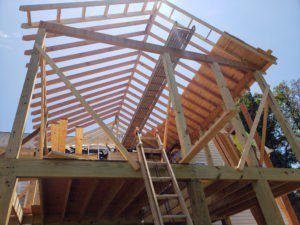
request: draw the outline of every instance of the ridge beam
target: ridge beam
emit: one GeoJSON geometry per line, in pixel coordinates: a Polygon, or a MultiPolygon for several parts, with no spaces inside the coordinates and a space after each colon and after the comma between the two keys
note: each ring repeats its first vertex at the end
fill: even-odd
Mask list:
{"type": "Polygon", "coordinates": [[[215,62],[221,65],[225,66],[232,67],[246,71],[254,71],[257,69],[247,65],[247,64],[236,61],[226,59],[222,57],[206,55],[204,54],[188,51],[180,50],[168,47],[129,39],[101,33],[86,30],[62,25],[49,22],[45,22],[41,21],[39,27],[44,29],[48,32],[87,40],[97,42],[129,48],[160,54],[168,53],[174,57],[181,58],[198,61],[205,63],[211,63],[215,62]]]}

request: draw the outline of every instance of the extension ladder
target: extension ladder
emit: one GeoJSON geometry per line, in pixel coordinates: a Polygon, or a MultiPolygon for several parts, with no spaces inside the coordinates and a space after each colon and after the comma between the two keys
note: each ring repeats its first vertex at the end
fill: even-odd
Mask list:
{"type": "Polygon", "coordinates": [[[175,176],[161,140],[157,132],[156,131],[155,137],[146,137],[141,134],[137,128],[136,132],[137,138],[138,143],[136,147],[140,164],[141,170],[143,177],[149,202],[155,225],[164,225],[164,222],[168,222],[172,221],[179,220],[185,221],[187,225],[193,225],[192,220],[181,192],[175,176]],[[160,201],[172,199],[177,199],[182,210],[182,214],[168,215],[162,215],[160,208],[159,200],[160,201]],[[174,193],[162,194],[157,194],[154,185],[157,182],[169,182],[169,184],[172,188],[174,193]],[[160,176],[153,176],[150,172],[150,167],[158,167],[164,171],[168,175],[160,176]],[[155,141],[159,148],[144,148],[143,140],[155,141]],[[146,156],[146,154],[156,154],[161,156],[161,161],[149,161],[146,156]]]}

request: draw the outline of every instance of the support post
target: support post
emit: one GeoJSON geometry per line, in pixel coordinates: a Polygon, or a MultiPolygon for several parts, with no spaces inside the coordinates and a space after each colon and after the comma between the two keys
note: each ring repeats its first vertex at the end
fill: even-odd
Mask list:
{"type": "Polygon", "coordinates": [[[76,137],[75,153],[77,155],[82,155],[82,150],[83,134],[83,127],[76,127],[76,135],[75,139],[76,137]]]}
{"type": "Polygon", "coordinates": [[[164,68],[169,88],[169,93],[172,104],[174,111],[177,131],[178,131],[179,140],[181,145],[182,157],[183,157],[188,153],[191,148],[191,142],[190,137],[187,130],[187,127],[181,102],[174,74],[174,71],[170,55],[166,53],[162,56],[164,68]]]}
{"type": "Polygon", "coordinates": [[[51,147],[52,151],[58,151],[59,136],[58,135],[58,124],[54,123],[53,124],[52,123],[50,127],[51,129],[51,147]]]}
{"type": "Polygon", "coordinates": [[[42,57],[40,60],[41,79],[41,121],[40,126],[39,145],[39,158],[42,159],[44,154],[45,145],[46,127],[47,129],[46,123],[47,125],[46,116],[46,78],[45,61],[42,57]]]}
{"type": "MultiPolygon", "coordinates": [[[[30,105],[30,103],[33,91],[40,60],[40,54],[38,50],[34,49],[31,56],[30,61],[22,91],[12,129],[9,139],[5,157],[7,158],[8,167],[11,167],[9,159],[18,158],[20,152],[25,125],[30,105]]],[[[7,225],[9,221],[10,216],[12,207],[12,195],[15,190],[16,186],[17,179],[13,174],[8,176],[1,176],[0,179],[0,225],[7,225]]],[[[43,46],[46,34],[45,30],[40,28],[36,37],[35,44],[40,47],[43,46]]]]}
{"type": "Polygon", "coordinates": [[[67,78],[61,71],[57,66],[55,63],[41,47],[37,45],[35,45],[35,47],[41,54],[56,73],[65,84],[69,90],[73,93],[76,98],[90,115],[91,115],[95,122],[99,125],[109,138],[113,141],[123,157],[127,160],[132,167],[133,169],[138,170],[139,166],[137,162],[131,159],[127,151],[124,147],[118,140],[113,133],[110,128],[108,128],[104,122],[102,120],[87,102],[80,94],[67,78]]]}
{"type": "Polygon", "coordinates": [[[192,212],[192,217],[194,225],[212,225],[209,212],[204,192],[203,186],[198,179],[194,179],[187,182],[187,187],[191,206],[192,212]]]}
{"type": "MultiPolygon", "coordinates": [[[[274,198],[273,194],[267,181],[265,180],[259,180],[261,181],[251,183],[255,191],[258,202],[267,224],[268,225],[274,225],[272,224],[280,225],[284,225],[284,222],[277,205],[274,198]]],[[[212,69],[215,75],[217,83],[221,91],[221,94],[225,104],[225,108],[231,108],[235,106],[234,100],[228,88],[222,72],[220,67],[218,63],[212,63],[212,69]]],[[[238,114],[232,121],[240,142],[245,147],[246,141],[247,133],[238,114]]],[[[250,151],[250,155],[248,163],[249,166],[258,166],[258,161],[254,155],[254,152],[250,151]]]]}
{"type": "MultiPolygon", "coordinates": [[[[298,138],[297,138],[282,112],[281,113],[280,107],[277,102],[272,92],[271,91],[269,92],[268,101],[269,105],[272,111],[275,115],[287,139],[292,148],[293,151],[298,161],[299,159],[300,161],[300,142],[298,138]]],[[[254,77],[263,92],[264,90],[268,88],[267,82],[266,81],[262,75],[262,73],[258,71],[254,72],[254,77]]]]}
{"type": "Polygon", "coordinates": [[[68,120],[66,119],[61,119],[58,124],[58,151],[61,152],[65,153],[66,143],[67,134],[68,120]]]}

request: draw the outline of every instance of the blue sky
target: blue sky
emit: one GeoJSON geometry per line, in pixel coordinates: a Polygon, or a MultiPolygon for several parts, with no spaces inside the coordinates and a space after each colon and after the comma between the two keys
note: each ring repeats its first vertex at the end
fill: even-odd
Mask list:
{"type": "MultiPolygon", "coordinates": [[[[255,47],[259,47],[265,50],[269,49],[273,50],[273,54],[278,58],[278,65],[271,67],[268,72],[267,80],[273,87],[283,80],[292,80],[300,77],[300,59],[299,55],[300,49],[300,0],[263,0],[242,1],[232,0],[191,0],[187,1],[179,0],[173,0],[178,6],[220,29],[228,32],[250,44],[255,47]]],[[[25,32],[20,27],[21,23],[25,21],[25,13],[18,12],[20,4],[31,4],[52,2],[60,2],[58,1],[48,1],[24,0],[20,1],[0,0],[0,66],[1,70],[0,77],[0,131],[10,131],[11,129],[24,79],[26,73],[25,66],[29,59],[23,53],[25,49],[31,48],[32,43],[22,41],[22,36],[25,32]]],[[[26,131],[31,131],[31,122],[26,125],[26,131]]],[[[259,90],[254,85],[253,90],[259,90]]]]}

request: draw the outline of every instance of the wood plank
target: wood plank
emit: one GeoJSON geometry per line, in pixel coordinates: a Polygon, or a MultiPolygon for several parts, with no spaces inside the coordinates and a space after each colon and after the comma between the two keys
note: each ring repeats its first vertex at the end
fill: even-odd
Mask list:
{"type": "Polygon", "coordinates": [[[108,207],[109,207],[110,203],[114,200],[116,196],[119,192],[124,186],[126,182],[125,180],[120,180],[122,181],[117,181],[119,182],[118,185],[116,185],[110,188],[103,201],[102,204],[99,204],[99,208],[97,210],[97,214],[96,218],[99,220],[103,215],[108,207]]]}
{"type": "MultiPolygon", "coordinates": [[[[280,107],[277,102],[272,92],[270,90],[269,94],[268,101],[270,107],[272,111],[275,115],[288,141],[291,146],[294,153],[297,159],[300,160],[300,144],[299,137],[298,139],[281,111],[280,107]]],[[[254,75],[255,79],[259,85],[262,91],[265,91],[268,87],[266,81],[263,77],[261,72],[258,71],[254,73],[254,75]]]]}
{"type": "Polygon", "coordinates": [[[59,119],[58,126],[58,151],[61,152],[65,153],[66,143],[67,132],[68,126],[68,120],[66,119],[61,119],[60,121],[59,119]]]}
{"type": "Polygon", "coordinates": [[[137,49],[137,50],[146,51],[159,54],[167,53],[175,57],[188,59],[208,63],[218,62],[220,65],[232,67],[248,71],[248,69],[252,71],[256,69],[243,63],[226,59],[216,56],[210,56],[203,54],[193,52],[174,49],[164,46],[157,45],[129,39],[119,37],[86,30],[71,27],[47,22],[41,22],[40,27],[45,29],[49,32],[68,36],[73,37],[84,39],[91,41],[99,42],[123,47],[137,49]]]}
{"type": "MultiPolygon", "coordinates": [[[[18,107],[13,125],[13,126],[7,147],[6,154],[6,158],[14,158],[19,156],[19,151],[21,147],[23,132],[24,134],[25,123],[30,105],[31,98],[33,93],[33,89],[36,78],[37,71],[39,66],[40,54],[38,50],[34,50],[31,56],[30,61],[30,65],[28,68],[25,81],[23,86],[22,93],[20,98],[18,107]]],[[[39,46],[43,46],[46,33],[44,29],[39,29],[37,37],[34,43],[39,46]]]]}
{"type": "Polygon", "coordinates": [[[184,157],[182,159],[180,162],[181,163],[187,163],[191,161],[198,152],[202,150],[217,133],[237,114],[237,110],[232,110],[224,113],[222,115],[209,129],[204,135],[200,137],[200,138],[193,146],[189,153],[184,157]]]}
{"type": "Polygon", "coordinates": [[[72,179],[68,179],[67,182],[66,189],[63,202],[63,210],[61,216],[61,222],[64,222],[67,208],[70,192],[72,185],[72,179]]]}
{"type": "Polygon", "coordinates": [[[262,211],[267,224],[268,225],[283,225],[285,224],[282,217],[269,185],[267,181],[263,180],[259,180],[261,181],[256,181],[252,183],[253,188],[256,194],[257,201],[259,202],[260,208],[262,211]]]}
{"type": "MultiPolygon", "coordinates": [[[[31,56],[30,61],[30,65],[28,68],[17,110],[12,129],[9,139],[6,151],[5,158],[17,158],[19,157],[25,125],[29,109],[35,81],[37,72],[39,66],[40,54],[37,50],[34,50],[31,56]]],[[[15,189],[16,184],[17,180],[15,176],[10,176],[6,177],[0,177],[0,192],[2,196],[0,199],[0,219],[1,217],[0,225],[8,225],[9,219],[11,213],[12,199],[12,195],[15,189]]],[[[34,43],[38,46],[43,46],[46,33],[44,29],[39,29],[37,37],[34,43]]]]}
{"type": "Polygon", "coordinates": [[[76,127],[76,131],[75,142],[76,140],[75,147],[75,154],[78,155],[82,155],[82,151],[83,137],[83,132],[84,128],[82,127],[76,127]]]}
{"type": "MultiPolygon", "coordinates": [[[[277,202],[284,213],[286,217],[292,225],[298,225],[300,222],[298,219],[296,214],[287,195],[283,195],[285,196],[281,196],[281,199],[276,199],[277,202]],[[282,203],[283,201],[283,205],[282,203]]],[[[249,113],[245,105],[242,102],[241,107],[241,109],[248,125],[248,127],[252,127],[253,122],[249,113]]],[[[264,160],[267,168],[273,168],[273,165],[267,154],[265,152],[264,156],[264,160]]],[[[258,133],[256,131],[255,138],[256,143],[260,146],[262,146],[261,141],[261,140],[258,133]]]]}
{"type": "Polygon", "coordinates": [[[112,5],[121,4],[140,3],[149,2],[153,2],[156,0],[107,0],[105,1],[97,1],[77,2],[60,3],[48,4],[44,4],[28,5],[24,5],[20,6],[20,11],[31,11],[50,10],[64,9],[71,8],[79,8],[86,7],[101,6],[112,5]]]}
{"type": "MultiPolygon", "coordinates": [[[[87,178],[133,178],[142,179],[141,171],[134,171],[127,162],[103,161],[91,161],[69,160],[60,159],[52,160],[20,159],[11,159],[9,162],[15,166],[11,168],[7,168],[7,160],[0,158],[0,176],[4,176],[11,172],[18,177],[37,178],[49,177],[56,178],[74,178],[78,177],[87,178]]],[[[263,179],[271,181],[300,182],[300,169],[273,168],[265,168],[245,167],[243,171],[237,171],[233,168],[228,167],[202,166],[194,165],[174,164],[172,167],[177,179],[187,179],[222,180],[252,180],[263,179]]]]}
{"type": "MultiPolygon", "coordinates": [[[[271,190],[267,181],[263,180],[258,182],[253,183],[253,188],[255,189],[257,200],[261,209],[267,224],[273,224],[273,221],[276,220],[278,224],[283,224],[281,215],[271,190]]],[[[212,68],[214,72],[218,86],[219,86],[225,104],[225,108],[233,108],[235,104],[232,96],[230,93],[225,81],[219,65],[217,63],[213,63],[212,68]]],[[[239,141],[245,148],[247,133],[243,125],[239,116],[238,115],[231,120],[238,136],[239,141]]],[[[254,152],[250,151],[250,156],[247,158],[249,159],[248,164],[250,166],[258,166],[258,161],[255,157],[254,152]]]]}
{"type": "Polygon", "coordinates": [[[169,89],[169,93],[172,104],[174,110],[173,111],[175,115],[176,126],[179,139],[181,147],[182,157],[184,157],[190,152],[191,146],[191,141],[188,132],[186,122],[184,115],[180,97],[177,86],[174,74],[174,71],[170,55],[166,53],[162,56],[163,61],[164,69],[167,79],[169,89]]]}
{"type": "Polygon", "coordinates": [[[187,187],[191,204],[192,213],[192,217],[194,224],[195,225],[212,225],[207,205],[203,187],[199,180],[192,180],[188,182],[187,183],[187,187]]]}
{"type": "Polygon", "coordinates": [[[78,218],[80,222],[83,218],[85,214],[89,204],[92,198],[95,193],[95,191],[99,183],[99,180],[93,180],[92,184],[88,187],[87,186],[86,194],[87,192],[87,196],[85,196],[84,202],[82,204],[78,217],[78,218]]]}
{"type": "Polygon", "coordinates": [[[137,170],[140,166],[136,163],[138,162],[133,161],[128,157],[128,153],[127,151],[114,135],[113,133],[99,117],[87,102],[73,86],[70,82],[51,59],[43,50],[43,49],[36,45],[35,46],[49,64],[56,72],[65,84],[75,96],[85,109],[90,113],[92,117],[95,121],[103,130],[106,134],[115,144],[117,148],[125,159],[126,159],[133,168],[133,169],[137,170]]]}
{"type": "Polygon", "coordinates": [[[259,121],[266,103],[269,91],[269,88],[268,88],[264,90],[263,96],[258,109],[252,126],[250,132],[249,136],[244,146],[242,153],[241,158],[238,164],[237,169],[241,170],[243,169],[251,147],[252,145],[253,139],[255,135],[259,121]]]}
{"type": "Polygon", "coordinates": [[[59,141],[59,134],[58,130],[59,130],[58,124],[54,123],[50,125],[51,133],[51,147],[52,151],[58,151],[59,141]]]}

